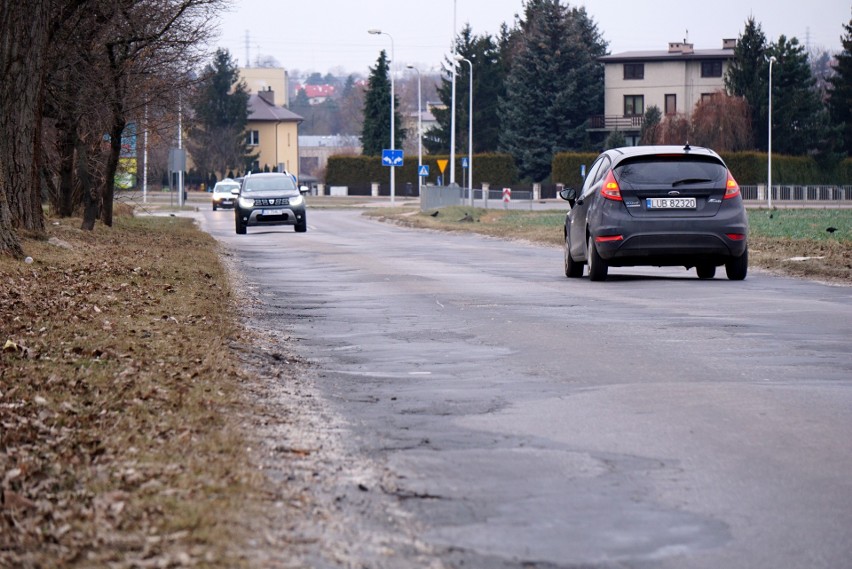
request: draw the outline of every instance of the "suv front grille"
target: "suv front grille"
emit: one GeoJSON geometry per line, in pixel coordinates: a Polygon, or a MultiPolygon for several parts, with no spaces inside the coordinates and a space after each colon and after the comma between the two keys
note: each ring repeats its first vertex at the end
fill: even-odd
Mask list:
{"type": "Polygon", "coordinates": [[[255,206],[284,206],[289,205],[289,198],[260,198],[254,200],[255,206]]]}

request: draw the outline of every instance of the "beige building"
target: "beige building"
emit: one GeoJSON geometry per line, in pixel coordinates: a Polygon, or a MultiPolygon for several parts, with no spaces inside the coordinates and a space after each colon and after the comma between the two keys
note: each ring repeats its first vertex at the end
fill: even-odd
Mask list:
{"type": "Polygon", "coordinates": [[[252,169],[256,172],[265,170],[276,171],[285,170],[299,177],[299,156],[298,125],[302,122],[303,118],[284,107],[275,104],[276,92],[269,87],[265,90],[250,94],[249,103],[249,116],[247,130],[248,142],[251,150],[258,155],[252,169]]]}
{"type": "Polygon", "coordinates": [[[666,51],[636,51],[610,55],[599,58],[605,65],[605,102],[604,115],[592,117],[590,130],[600,132],[622,131],[628,144],[637,144],[645,112],[649,106],[657,106],[664,115],[681,114],[689,117],[698,102],[724,88],[724,77],[733,58],[736,40],[728,39],[722,41],[722,49],[695,50],[692,44],[684,42],[671,42],[666,51]]]}
{"type": "Polygon", "coordinates": [[[278,104],[285,107],[289,107],[289,77],[285,68],[240,68],[239,71],[240,76],[245,82],[250,93],[256,94],[271,89],[276,95],[278,104]]]}

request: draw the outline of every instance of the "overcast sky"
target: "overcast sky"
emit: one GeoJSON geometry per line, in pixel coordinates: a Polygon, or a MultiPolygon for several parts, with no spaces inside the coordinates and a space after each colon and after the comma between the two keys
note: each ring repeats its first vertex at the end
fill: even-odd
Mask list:
{"type": "MultiPolygon", "coordinates": [[[[288,71],[359,72],[366,75],[384,48],[391,54],[391,39],[386,35],[369,35],[367,29],[379,29],[392,36],[396,70],[413,63],[422,71],[438,68],[444,54],[449,53],[454,35],[453,24],[455,10],[456,31],[469,22],[475,35],[498,34],[502,22],[511,24],[524,7],[521,0],[311,0],[233,0],[232,10],[222,16],[219,36],[213,45],[228,49],[241,66],[245,65],[247,53],[253,63],[258,55],[274,57],[288,71]]],[[[844,25],[852,16],[850,0],[714,0],[707,2],[684,0],[627,1],[623,0],[587,0],[570,5],[584,5],[613,53],[635,50],[667,49],[668,42],[687,39],[698,49],[718,49],[723,38],[737,38],[749,16],[754,16],[770,42],[781,36],[798,37],[801,43],[839,52],[844,25]]]]}

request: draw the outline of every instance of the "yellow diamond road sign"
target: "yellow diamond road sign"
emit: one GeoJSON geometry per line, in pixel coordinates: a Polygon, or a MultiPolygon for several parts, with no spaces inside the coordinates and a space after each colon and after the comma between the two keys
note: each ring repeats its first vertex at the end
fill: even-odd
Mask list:
{"type": "Polygon", "coordinates": [[[437,162],[439,168],[442,174],[443,174],[447,164],[448,164],[448,160],[446,159],[438,159],[437,162]]]}

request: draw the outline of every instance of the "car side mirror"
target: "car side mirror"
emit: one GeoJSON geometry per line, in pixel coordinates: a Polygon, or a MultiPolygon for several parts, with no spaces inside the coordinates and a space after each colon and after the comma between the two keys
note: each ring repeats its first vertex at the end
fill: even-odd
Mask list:
{"type": "Polygon", "coordinates": [[[239,194],[239,189],[237,188],[235,188],[230,191],[230,193],[233,195],[238,196],[239,194]]]}
{"type": "Polygon", "coordinates": [[[310,192],[310,188],[308,186],[304,186],[304,185],[300,187],[299,190],[301,194],[306,194],[310,192]]]}
{"type": "Polygon", "coordinates": [[[565,188],[561,190],[560,189],[559,194],[560,198],[569,202],[569,205],[573,208],[577,200],[577,191],[573,188],[565,188]]]}

